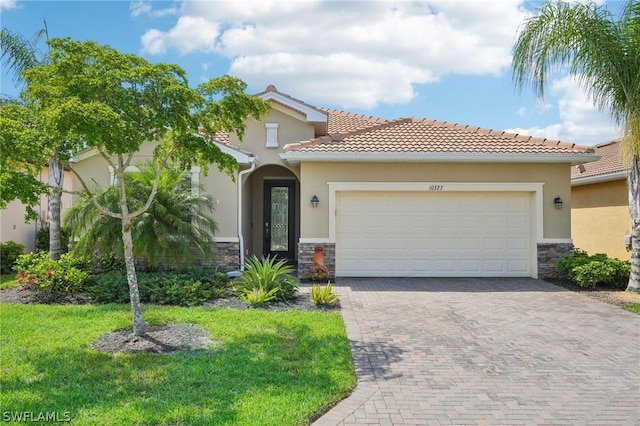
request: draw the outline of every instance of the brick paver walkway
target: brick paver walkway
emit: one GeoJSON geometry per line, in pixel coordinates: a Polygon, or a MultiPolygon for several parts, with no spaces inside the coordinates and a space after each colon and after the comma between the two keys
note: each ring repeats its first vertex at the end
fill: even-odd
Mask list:
{"type": "Polygon", "coordinates": [[[640,425],[640,316],[539,280],[527,279],[433,279],[341,279],[334,288],[341,296],[343,315],[351,345],[358,381],[357,387],[351,395],[318,420],[315,425],[416,425],[420,424],[511,425],[640,425]]]}

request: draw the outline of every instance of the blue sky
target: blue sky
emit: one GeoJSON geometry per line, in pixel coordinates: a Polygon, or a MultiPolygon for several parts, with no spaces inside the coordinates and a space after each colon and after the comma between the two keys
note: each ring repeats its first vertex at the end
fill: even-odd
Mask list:
{"type": "MultiPolygon", "coordinates": [[[[596,111],[570,77],[559,72],[550,80],[543,103],[530,92],[517,92],[511,80],[511,49],[519,27],[542,3],[517,0],[346,1],[301,0],[187,1],[47,1],[0,0],[0,25],[28,37],[36,33],[46,18],[50,37],[68,37],[107,44],[121,51],[138,54],[150,61],[175,63],[186,69],[192,86],[222,74],[236,75],[248,83],[250,93],[260,92],[270,83],[281,91],[311,104],[390,119],[414,116],[539,136],[587,145],[605,142],[619,136],[620,132],[604,113],[596,111]]],[[[0,75],[0,92],[13,95],[18,92],[4,68],[0,75]]],[[[623,3],[609,1],[606,6],[616,13],[623,3]]]]}

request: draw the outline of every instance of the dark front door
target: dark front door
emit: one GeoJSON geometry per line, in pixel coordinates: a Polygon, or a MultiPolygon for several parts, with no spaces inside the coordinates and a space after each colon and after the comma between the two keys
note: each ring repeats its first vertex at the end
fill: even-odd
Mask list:
{"type": "Polygon", "coordinates": [[[265,206],[263,226],[264,246],[263,255],[293,261],[295,257],[295,213],[294,209],[295,203],[295,181],[265,181],[264,186],[264,206],[265,206]]]}

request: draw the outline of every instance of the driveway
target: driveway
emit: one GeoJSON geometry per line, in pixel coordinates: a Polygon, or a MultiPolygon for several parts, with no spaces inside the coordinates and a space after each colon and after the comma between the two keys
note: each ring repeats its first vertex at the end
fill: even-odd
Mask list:
{"type": "Polygon", "coordinates": [[[507,425],[640,425],[640,316],[539,280],[529,279],[349,279],[339,279],[334,288],[340,294],[347,334],[351,344],[358,382],[354,392],[317,421],[316,425],[378,424],[383,425],[426,424],[507,425]]]}

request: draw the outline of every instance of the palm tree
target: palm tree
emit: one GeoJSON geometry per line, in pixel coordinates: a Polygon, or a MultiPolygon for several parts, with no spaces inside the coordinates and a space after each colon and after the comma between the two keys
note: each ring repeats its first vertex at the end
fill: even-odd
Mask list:
{"type": "MultiPolygon", "coordinates": [[[[48,27],[44,20],[44,27],[36,33],[33,41],[26,40],[24,37],[5,28],[0,29],[0,58],[13,74],[15,82],[20,85],[24,85],[24,79],[21,77],[24,71],[46,63],[48,56],[41,53],[38,48],[39,41],[44,35],[48,40],[48,27]]],[[[52,259],[59,260],[61,252],[61,215],[64,172],[64,166],[54,153],[49,160],[48,182],[50,189],[49,207],[50,217],[49,251],[52,259]]]]}
{"type": "Polygon", "coordinates": [[[597,107],[610,113],[613,119],[625,129],[623,140],[623,150],[629,166],[628,181],[630,208],[633,229],[632,236],[631,272],[627,291],[640,292],[640,1],[630,0],[625,4],[619,17],[615,17],[606,7],[593,4],[575,4],[547,2],[541,7],[539,14],[527,20],[515,44],[512,68],[514,81],[520,89],[530,85],[538,96],[542,97],[549,73],[566,66],[576,80],[591,97],[597,107]]]}
{"type": "MultiPolygon", "coordinates": [[[[134,253],[137,259],[146,261],[150,267],[167,266],[181,267],[194,263],[193,248],[204,256],[210,254],[217,225],[211,216],[214,206],[211,198],[203,194],[202,186],[192,187],[186,172],[178,169],[165,169],[161,174],[156,196],[148,211],[134,219],[132,223],[132,230],[134,253]]],[[[75,255],[89,259],[93,258],[97,252],[123,255],[123,246],[120,220],[103,214],[88,197],[84,197],[68,210],[65,216],[65,223],[71,226],[73,236],[80,238],[73,250],[75,255]]],[[[131,209],[136,209],[144,205],[152,190],[156,176],[156,170],[152,165],[148,164],[141,167],[139,172],[128,172],[125,176],[128,202],[131,209]]],[[[100,204],[115,212],[119,210],[120,195],[118,186],[113,185],[96,196],[100,204]]]]}

